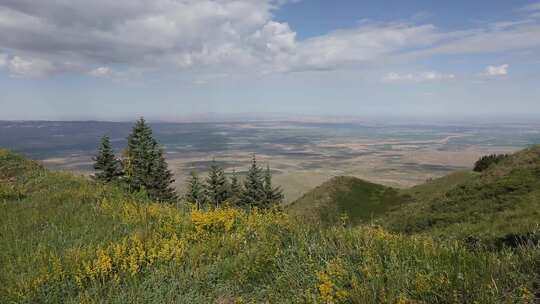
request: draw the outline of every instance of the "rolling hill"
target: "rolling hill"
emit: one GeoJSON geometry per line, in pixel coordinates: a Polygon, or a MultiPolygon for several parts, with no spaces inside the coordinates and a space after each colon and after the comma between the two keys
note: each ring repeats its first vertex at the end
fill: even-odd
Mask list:
{"type": "Polygon", "coordinates": [[[408,189],[397,190],[349,177],[337,177],[306,193],[303,197],[291,204],[289,213],[314,218],[326,224],[339,221],[339,215],[346,214],[355,224],[374,222],[396,232],[411,233],[425,233],[436,236],[478,239],[496,243],[538,231],[540,223],[540,146],[533,146],[512,155],[500,163],[492,165],[489,169],[481,173],[462,171],[445,176],[408,189]]]}
{"type": "Polygon", "coordinates": [[[351,223],[356,224],[367,222],[372,219],[380,216],[380,215],[409,201],[409,197],[400,194],[398,190],[392,188],[362,180],[358,178],[341,176],[333,178],[305,194],[286,208],[290,213],[304,217],[319,219],[327,225],[340,220],[345,214],[351,223]]]}
{"type": "Polygon", "coordinates": [[[393,230],[410,233],[428,233],[432,235],[455,236],[491,240],[500,242],[510,237],[522,235],[538,231],[540,223],[540,146],[533,146],[512,155],[500,163],[493,165],[480,174],[466,173],[443,178],[405,191],[414,197],[413,202],[400,210],[396,210],[384,215],[382,219],[386,226],[393,230]]]}

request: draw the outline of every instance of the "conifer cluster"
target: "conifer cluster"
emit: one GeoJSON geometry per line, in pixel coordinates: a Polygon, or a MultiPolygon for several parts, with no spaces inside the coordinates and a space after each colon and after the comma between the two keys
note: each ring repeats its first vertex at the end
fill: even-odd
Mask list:
{"type": "Polygon", "coordinates": [[[219,167],[214,160],[209,168],[208,176],[203,184],[196,172],[191,172],[190,177],[187,182],[187,191],[185,196],[185,200],[195,204],[199,208],[207,208],[218,207],[224,204],[228,204],[246,208],[252,208],[256,207],[265,209],[281,203],[284,197],[281,188],[272,186],[272,177],[269,165],[264,171],[258,164],[254,154],[251,165],[246,175],[244,180],[241,184],[234,169],[229,178],[227,178],[223,168],[219,167]]]}
{"type": "Polygon", "coordinates": [[[496,164],[509,157],[509,155],[505,154],[498,154],[500,155],[495,154],[491,154],[491,155],[482,156],[480,159],[475,162],[474,166],[473,171],[478,172],[482,172],[484,171],[491,166],[491,165],[496,164]]]}
{"type": "MultiPolygon", "coordinates": [[[[119,182],[125,184],[131,192],[144,192],[152,199],[168,202],[176,200],[177,196],[171,185],[174,181],[172,172],[168,168],[164,155],[164,151],[154,137],[151,129],[142,117],[135,124],[127,139],[127,148],[123,151],[122,159],[116,158],[109,137],[104,135],[98,149],[98,154],[94,159],[95,179],[104,182],[119,182]]],[[[206,179],[201,180],[196,172],[191,172],[187,182],[187,191],[184,197],[186,201],[193,203],[199,208],[210,208],[219,207],[225,204],[233,205],[245,208],[269,208],[282,202],[284,197],[281,188],[272,186],[272,175],[269,165],[264,169],[258,165],[254,154],[250,166],[242,183],[234,169],[229,178],[223,169],[213,160],[206,179]]]]}
{"type": "Polygon", "coordinates": [[[167,164],[163,155],[163,150],[153,136],[151,129],[142,117],[135,124],[130,135],[128,137],[128,148],[124,151],[122,161],[115,157],[109,138],[106,136],[103,137],[98,151],[98,155],[94,158],[96,171],[95,178],[100,181],[105,182],[110,182],[118,180],[126,184],[131,191],[136,192],[143,191],[147,193],[150,198],[161,201],[174,201],[176,198],[175,190],[170,186],[174,181],[172,172],[168,168],[167,164]]]}

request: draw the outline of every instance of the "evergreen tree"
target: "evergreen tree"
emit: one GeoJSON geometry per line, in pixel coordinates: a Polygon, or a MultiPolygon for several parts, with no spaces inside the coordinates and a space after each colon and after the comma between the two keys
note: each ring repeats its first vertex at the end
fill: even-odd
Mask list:
{"type": "Polygon", "coordinates": [[[230,181],[230,199],[233,204],[237,204],[242,192],[241,184],[240,183],[236,172],[233,168],[232,176],[231,174],[230,181]]]}
{"type": "Polygon", "coordinates": [[[151,169],[154,162],[155,153],[154,152],[157,144],[153,138],[151,130],[142,117],[135,124],[130,135],[128,137],[128,146],[125,152],[125,157],[124,162],[126,170],[127,178],[130,187],[132,191],[138,191],[150,184],[149,182],[151,173],[151,169]]]}
{"type": "Polygon", "coordinates": [[[265,196],[262,205],[265,208],[269,208],[274,205],[281,204],[283,200],[284,196],[282,191],[280,187],[273,187],[272,182],[272,176],[271,171],[269,165],[267,165],[266,170],[264,176],[264,182],[263,187],[265,196]]]}
{"type": "Polygon", "coordinates": [[[104,182],[110,182],[122,176],[123,175],[121,162],[115,157],[110,141],[110,138],[107,136],[103,136],[98,150],[98,155],[94,159],[94,169],[97,171],[94,177],[98,180],[104,182]]]}
{"type": "Polygon", "coordinates": [[[211,203],[218,207],[222,205],[226,201],[230,198],[229,185],[223,169],[216,164],[214,159],[209,169],[208,177],[206,181],[206,190],[207,200],[211,203]]]}
{"type": "Polygon", "coordinates": [[[187,185],[187,192],[185,196],[186,200],[191,203],[195,203],[198,209],[201,209],[204,202],[204,187],[201,182],[196,172],[192,171],[188,180],[187,185]]]}
{"type": "Polygon", "coordinates": [[[177,197],[174,189],[171,185],[175,182],[173,173],[169,170],[165,159],[163,155],[163,148],[157,148],[155,152],[154,161],[152,168],[150,182],[150,187],[148,187],[148,192],[151,197],[160,201],[164,201],[169,202],[176,200],[177,197]]]}
{"type": "Polygon", "coordinates": [[[151,128],[146,123],[144,119],[140,118],[135,124],[130,135],[128,137],[128,146],[125,154],[124,165],[126,169],[127,180],[131,190],[136,191],[144,190],[149,194],[151,198],[163,201],[168,201],[172,200],[176,197],[171,185],[174,182],[172,173],[168,170],[166,161],[163,156],[163,151],[153,137],[151,128]]]}
{"type": "Polygon", "coordinates": [[[265,198],[264,186],[262,172],[261,168],[257,164],[256,158],[254,154],[252,158],[252,163],[248,171],[244,182],[244,186],[239,203],[243,206],[248,207],[263,207],[260,205],[264,202],[265,198]]]}

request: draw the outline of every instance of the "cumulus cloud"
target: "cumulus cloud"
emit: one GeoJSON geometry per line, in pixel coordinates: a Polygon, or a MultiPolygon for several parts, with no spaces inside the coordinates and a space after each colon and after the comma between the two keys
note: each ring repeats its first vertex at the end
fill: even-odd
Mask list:
{"type": "Polygon", "coordinates": [[[420,82],[439,81],[455,79],[455,74],[449,74],[432,71],[426,71],[428,72],[412,73],[407,73],[403,74],[392,72],[385,75],[382,79],[383,82],[420,82]]]}
{"type": "MultiPolygon", "coordinates": [[[[436,55],[493,52],[540,47],[540,25],[535,21],[512,20],[461,31],[444,31],[431,24],[399,23],[365,23],[353,28],[339,30],[300,41],[294,31],[287,23],[274,21],[273,12],[283,4],[295,0],[185,0],[181,1],[163,0],[76,0],[66,1],[44,0],[3,0],[0,4],[0,48],[8,53],[4,63],[13,75],[20,77],[39,77],[66,71],[77,71],[96,77],[110,77],[123,71],[169,71],[206,70],[210,73],[235,72],[265,73],[328,70],[347,68],[357,68],[391,62],[400,58],[419,58],[436,55]]],[[[414,79],[429,78],[428,76],[413,75],[414,79]]],[[[535,5],[527,9],[534,13],[535,5]]]]}
{"type": "Polygon", "coordinates": [[[272,10],[285,2],[272,0],[223,0],[219,1],[201,0],[172,1],[168,0],[121,0],[113,1],[99,0],[93,1],[77,0],[60,2],[52,0],[35,1],[31,0],[5,0],[0,5],[0,47],[13,50],[14,55],[39,55],[53,61],[64,60],[67,55],[70,60],[89,65],[124,65],[162,68],[174,64],[181,69],[199,65],[224,64],[249,66],[257,58],[271,56],[275,52],[286,49],[294,42],[294,35],[286,25],[271,20],[272,10]]]}
{"type": "Polygon", "coordinates": [[[485,71],[480,75],[490,77],[496,77],[505,76],[508,74],[509,64],[504,64],[499,66],[495,66],[489,65],[491,66],[486,67],[485,71]]]}

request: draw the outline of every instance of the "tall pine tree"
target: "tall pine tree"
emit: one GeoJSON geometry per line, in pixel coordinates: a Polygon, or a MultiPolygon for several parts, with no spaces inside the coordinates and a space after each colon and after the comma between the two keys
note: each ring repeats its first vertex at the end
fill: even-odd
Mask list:
{"type": "Polygon", "coordinates": [[[132,191],[138,191],[149,185],[151,170],[155,156],[154,152],[157,145],[156,141],[153,139],[151,130],[142,117],[135,124],[130,135],[128,137],[128,146],[125,152],[124,166],[126,167],[127,180],[132,191]]]}
{"type": "Polygon", "coordinates": [[[262,205],[263,208],[269,208],[275,205],[281,204],[283,200],[284,196],[282,191],[280,187],[273,187],[272,182],[272,176],[270,168],[268,163],[266,169],[264,176],[264,182],[263,187],[265,196],[262,205]]]}
{"type": "Polygon", "coordinates": [[[262,204],[265,200],[265,196],[263,178],[262,172],[261,168],[257,164],[255,153],[252,158],[252,162],[244,181],[244,188],[241,195],[239,202],[240,205],[246,207],[263,207],[262,204]]]}
{"type": "Polygon", "coordinates": [[[136,191],[145,190],[151,198],[163,201],[169,201],[174,200],[176,196],[174,190],[170,185],[174,182],[172,173],[168,170],[166,161],[163,156],[163,151],[153,137],[151,128],[145,123],[147,122],[141,117],[135,124],[130,135],[128,137],[128,146],[125,155],[124,165],[126,169],[127,180],[131,190],[136,191]]]}
{"type": "Polygon", "coordinates": [[[101,140],[100,145],[98,151],[98,155],[94,159],[94,169],[98,172],[93,176],[98,180],[104,182],[110,182],[122,176],[123,175],[121,162],[115,157],[110,141],[110,138],[107,136],[103,136],[101,140]]]}
{"type": "Polygon", "coordinates": [[[187,182],[187,191],[185,197],[185,199],[187,202],[196,204],[197,209],[201,209],[205,201],[204,195],[205,195],[204,191],[204,187],[195,171],[191,171],[190,176],[187,182]]]}
{"type": "Polygon", "coordinates": [[[229,199],[229,185],[223,169],[216,164],[214,159],[209,169],[208,177],[206,181],[206,189],[207,199],[211,205],[212,203],[217,207],[221,206],[224,203],[229,199]]]}

